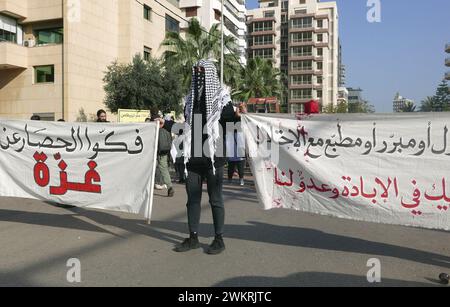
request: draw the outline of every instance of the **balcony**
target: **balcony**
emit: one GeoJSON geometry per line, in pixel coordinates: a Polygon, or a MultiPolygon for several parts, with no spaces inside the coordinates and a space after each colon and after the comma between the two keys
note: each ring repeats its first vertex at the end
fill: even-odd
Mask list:
{"type": "Polygon", "coordinates": [[[450,80],[450,72],[448,72],[445,74],[445,78],[446,80],[450,80]]]}
{"type": "Polygon", "coordinates": [[[276,49],[276,45],[274,44],[267,44],[263,45],[254,45],[250,47],[251,50],[266,49],[276,49]]]}
{"type": "Polygon", "coordinates": [[[28,66],[28,52],[27,48],[13,43],[7,42],[0,42],[0,70],[15,68],[19,68],[26,69],[28,66]]]}
{"type": "Polygon", "coordinates": [[[450,67],[450,58],[446,58],[445,63],[446,66],[450,67]]]}
{"type": "Polygon", "coordinates": [[[289,29],[289,33],[308,32],[313,32],[314,30],[314,28],[312,27],[292,27],[290,28],[289,29]]]}
{"type": "Polygon", "coordinates": [[[324,15],[316,15],[315,18],[319,20],[324,19],[329,19],[329,16],[326,14],[322,14],[324,15]]]}
{"type": "Polygon", "coordinates": [[[261,18],[249,18],[246,23],[249,24],[257,22],[262,22],[271,21],[275,23],[276,22],[276,18],[274,17],[263,17],[261,18]]]}
{"type": "Polygon", "coordinates": [[[446,44],[446,52],[449,53],[450,53],[450,44],[446,44]]]}
{"type": "Polygon", "coordinates": [[[272,30],[266,30],[264,31],[255,31],[250,33],[250,36],[269,35],[273,35],[276,36],[276,31],[272,30]]]}
{"type": "Polygon", "coordinates": [[[19,19],[23,19],[27,17],[27,4],[25,0],[0,0],[0,13],[6,14],[19,19]]]}
{"type": "Polygon", "coordinates": [[[293,61],[310,60],[315,60],[315,57],[312,55],[292,55],[289,57],[289,61],[293,61]]]}
{"type": "Polygon", "coordinates": [[[298,14],[292,15],[291,14],[290,19],[299,19],[307,17],[313,17],[316,15],[313,13],[309,13],[311,14],[298,14]]]}
{"type": "Polygon", "coordinates": [[[294,68],[289,68],[289,72],[288,70],[289,75],[313,75],[314,73],[314,69],[313,71],[311,67],[311,69],[305,70],[294,68]]]}
{"type": "Polygon", "coordinates": [[[299,41],[292,41],[291,39],[291,42],[289,44],[290,47],[301,46],[313,46],[314,44],[315,43],[311,40],[299,41]]]}
{"type": "Polygon", "coordinates": [[[291,98],[289,101],[290,104],[305,104],[309,102],[314,98],[311,97],[309,98],[291,98]]]}
{"type": "Polygon", "coordinates": [[[181,9],[191,7],[202,7],[203,5],[203,1],[201,0],[180,0],[179,2],[179,6],[181,9]]]}
{"type": "Polygon", "coordinates": [[[289,85],[289,89],[312,89],[319,90],[323,88],[324,87],[320,84],[296,84],[292,83],[289,85]]]}

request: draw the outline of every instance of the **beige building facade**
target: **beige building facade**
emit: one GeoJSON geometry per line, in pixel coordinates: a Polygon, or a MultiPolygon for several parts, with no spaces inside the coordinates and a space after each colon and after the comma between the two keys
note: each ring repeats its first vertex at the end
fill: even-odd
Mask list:
{"type": "MultiPolygon", "coordinates": [[[[98,109],[105,108],[104,102],[103,78],[107,68],[113,61],[130,62],[135,54],[161,56],[163,51],[159,46],[168,31],[179,31],[181,11],[178,7],[176,0],[119,0],[0,0],[0,118],[28,119],[36,113],[46,120],[55,120],[63,118],[67,121],[75,121],[80,118],[82,109],[89,120],[93,119],[98,109]]],[[[110,120],[114,121],[116,117],[110,116],[110,120]]]]}
{"type": "Polygon", "coordinates": [[[332,104],[336,106],[338,102],[339,82],[339,21],[337,5],[334,1],[321,2],[317,0],[260,0],[259,9],[247,11],[248,37],[248,58],[260,57],[274,60],[275,64],[288,79],[289,95],[284,103],[288,104],[288,111],[292,113],[303,111],[305,103],[314,99],[320,102],[323,107],[332,104]]]}
{"type": "MultiPolygon", "coordinates": [[[[247,45],[246,36],[246,26],[245,22],[246,4],[245,0],[224,0],[224,34],[233,37],[236,42],[236,49],[240,52],[239,56],[241,64],[246,65],[246,58],[245,53],[247,45]]],[[[213,25],[221,22],[221,15],[222,5],[221,0],[180,0],[179,5],[183,11],[187,21],[188,21],[195,17],[205,29],[209,30],[213,25]]],[[[182,27],[187,27],[188,25],[186,21],[182,25],[182,27]]]]}

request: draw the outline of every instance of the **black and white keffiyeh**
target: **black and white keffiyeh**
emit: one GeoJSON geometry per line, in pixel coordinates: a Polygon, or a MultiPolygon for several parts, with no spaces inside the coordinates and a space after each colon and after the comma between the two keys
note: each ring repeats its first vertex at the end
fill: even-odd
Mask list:
{"type": "Polygon", "coordinates": [[[216,68],[212,62],[204,60],[200,60],[192,69],[192,78],[191,91],[185,100],[185,118],[186,120],[184,134],[184,152],[185,164],[187,164],[191,157],[191,153],[192,139],[191,134],[193,123],[193,111],[196,87],[198,86],[196,78],[195,67],[203,67],[205,70],[205,98],[206,108],[208,144],[209,152],[204,154],[211,158],[214,172],[215,174],[214,159],[217,147],[217,142],[220,137],[219,122],[223,108],[232,100],[227,90],[221,87],[216,68]]]}

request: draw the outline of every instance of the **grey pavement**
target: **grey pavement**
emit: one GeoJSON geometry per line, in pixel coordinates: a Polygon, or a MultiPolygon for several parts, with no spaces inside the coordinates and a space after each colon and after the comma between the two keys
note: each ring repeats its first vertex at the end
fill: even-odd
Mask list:
{"type": "Polygon", "coordinates": [[[228,287],[331,286],[439,286],[437,279],[440,272],[450,272],[450,233],[446,232],[350,221],[286,210],[263,211],[259,204],[251,182],[244,188],[235,185],[225,185],[224,192],[227,213],[225,243],[228,249],[222,254],[214,257],[204,253],[213,238],[212,218],[206,191],[204,195],[200,238],[202,245],[201,249],[182,254],[172,251],[174,245],[186,237],[187,230],[185,206],[186,198],[183,185],[175,184],[176,194],[174,198],[167,198],[164,191],[156,191],[151,226],[135,215],[79,209],[66,209],[35,200],[0,198],[0,286],[153,286],[201,287],[222,286],[228,287]],[[372,258],[380,259],[382,283],[378,284],[367,283],[367,261],[372,258]],[[80,259],[81,266],[81,283],[69,283],[66,277],[68,270],[67,261],[72,258],[80,259]]]}

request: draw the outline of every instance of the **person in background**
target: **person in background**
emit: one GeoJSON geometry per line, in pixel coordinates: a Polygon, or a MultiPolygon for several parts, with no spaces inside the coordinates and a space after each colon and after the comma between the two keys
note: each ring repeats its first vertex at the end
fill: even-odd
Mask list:
{"type": "Polygon", "coordinates": [[[165,121],[158,116],[160,115],[157,115],[152,118],[152,121],[159,122],[160,125],[158,141],[157,166],[161,175],[162,181],[168,188],[168,197],[173,197],[175,193],[173,188],[169,170],[169,156],[172,145],[172,134],[165,129],[164,128],[165,121]]]}
{"type": "MultiPolygon", "coordinates": [[[[237,169],[239,177],[239,182],[241,186],[245,186],[244,175],[245,165],[246,161],[245,156],[244,137],[242,131],[234,130],[233,133],[227,134],[227,149],[229,149],[228,168],[228,182],[231,184],[234,175],[237,169]]],[[[234,124],[241,123],[241,113],[247,113],[247,110],[244,104],[240,104],[239,107],[240,112],[236,117],[234,124]]]]}
{"type": "Polygon", "coordinates": [[[107,120],[107,115],[105,110],[102,109],[97,112],[97,120],[96,122],[101,123],[105,123],[109,122],[107,120]]]}
{"type": "MultiPolygon", "coordinates": [[[[160,170],[158,167],[156,167],[155,172],[155,177],[154,181],[155,183],[154,188],[157,190],[163,190],[168,188],[163,182],[160,170]]],[[[149,123],[153,122],[152,118],[146,118],[145,121],[145,123],[149,123]]]]}

